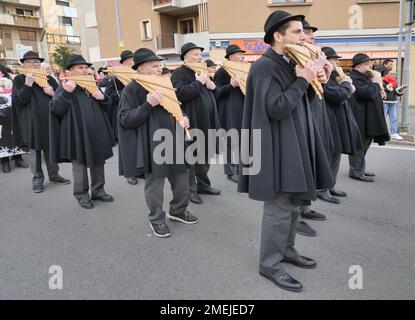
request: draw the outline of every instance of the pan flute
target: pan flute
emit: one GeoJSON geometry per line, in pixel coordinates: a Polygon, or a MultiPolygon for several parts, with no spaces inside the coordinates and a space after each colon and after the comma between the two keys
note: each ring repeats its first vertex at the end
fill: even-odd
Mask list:
{"type": "MultiPolygon", "coordinates": [[[[382,76],[380,72],[379,72],[371,69],[367,71],[367,73],[371,79],[376,78],[378,78],[382,80],[382,76]]],[[[381,82],[379,83],[382,91],[385,91],[383,83],[383,81],[379,81],[381,82]]]]}
{"type": "Polygon", "coordinates": [[[108,71],[107,72],[111,75],[115,77],[125,86],[130,82],[132,81],[132,77],[138,73],[134,70],[128,67],[124,66],[116,66],[114,67],[108,67],[108,71]]]}
{"type": "Polygon", "coordinates": [[[177,98],[175,91],[176,91],[171,82],[170,78],[161,76],[146,75],[136,74],[131,78],[138,83],[146,90],[151,93],[158,91],[162,94],[162,99],[160,105],[175,118],[184,129],[188,140],[192,140],[188,129],[184,128],[183,125],[184,116],[182,112],[181,105],[177,98]]]}
{"type": "Polygon", "coordinates": [[[213,75],[215,74],[210,73],[206,63],[205,62],[197,63],[189,63],[185,62],[184,65],[189,68],[193,70],[196,73],[200,75],[202,73],[206,74],[211,77],[215,76],[213,75]]]}
{"type": "Polygon", "coordinates": [[[48,79],[48,75],[45,71],[41,69],[25,68],[17,68],[16,71],[21,74],[25,75],[32,74],[35,79],[35,83],[39,85],[39,86],[43,88],[47,88],[49,86],[48,79]]]}
{"type": "Polygon", "coordinates": [[[99,89],[96,83],[96,81],[93,75],[81,75],[77,76],[73,75],[67,75],[62,78],[62,80],[70,81],[74,81],[77,85],[81,87],[87,91],[91,94],[93,94],[99,91],[99,89]]]}
{"type": "Polygon", "coordinates": [[[231,77],[236,78],[238,78],[240,84],[240,88],[243,94],[246,95],[247,80],[249,72],[251,65],[250,63],[239,62],[229,61],[224,61],[223,66],[223,67],[231,77]]]}

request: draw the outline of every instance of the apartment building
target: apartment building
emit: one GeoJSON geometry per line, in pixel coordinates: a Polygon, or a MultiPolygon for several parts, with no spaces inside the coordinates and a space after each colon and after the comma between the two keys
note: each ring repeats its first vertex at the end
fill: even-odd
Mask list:
{"type": "Polygon", "coordinates": [[[0,63],[5,65],[14,66],[19,65],[19,60],[27,50],[31,50],[38,51],[42,55],[41,39],[44,26],[41,11],[41,0],[10,0],[8,1],[0,1],[0,63]]]}

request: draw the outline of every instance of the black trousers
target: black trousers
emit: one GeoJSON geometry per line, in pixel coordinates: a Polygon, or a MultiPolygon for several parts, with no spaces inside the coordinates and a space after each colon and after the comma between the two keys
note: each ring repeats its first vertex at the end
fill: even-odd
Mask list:
{"type": "Polygon", "coordinates": [[[189,178],[189,184],[190,194],[194,194],[198,192],[198,190],[205,190],[210,188],[211,184],[210,180],[208,176],[208,172],[210,168],[210,164],[197,164],[189,166],[188,172],[189,178]]]}

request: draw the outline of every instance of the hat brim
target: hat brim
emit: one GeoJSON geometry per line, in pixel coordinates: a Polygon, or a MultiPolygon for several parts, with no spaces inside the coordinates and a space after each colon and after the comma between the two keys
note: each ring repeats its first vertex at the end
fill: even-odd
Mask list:
{"type": "Polygon", "coordinates": [[[317,27],[309,26],[307,27],[302,28],[305,29],[309,29],[313,31],[313,32],[317,32],[318,30],[318,28],[317,27]]]}
{"type": "Polygon", "coordinates": [[[31,59],[35,59],[40,61],[41,63],[44,62],[44,59],[39,57],[28,57],[20,59],[20,62],[23,63],[24,63],[24,61],[31,59]]]}
{"type": "Polygon", "coordinates": [[[134,58],[134,54],[132,54],[128,56],[123,59],[120,60],[120,62],[121,64],[128,59],[133,58],[134,58]]]}
{"type": "Polygon", "coordinates": [[[74,63],[69,65],[64,69],[69,70],[73,67],[77,65],[87,65],[89,67],[93,65],[90,63],[74,63]]]}
{"type": "Polygon", "coordinates": [[[196,49],[200,49],[203,53],[204,49],[203,47],[199,47],[195,46],[197,47],[192,47],[188,49],[180,55],[181,60],[184,61],[184,58],[186,54],[190,51],[196,49]]]}
{"type": "Polygon", "coordinates": [[[340,59],[343,57],[338,55],[334,55],[332,56],[325,57],[328,59],[334,59],[332,58],[336,59],[340,59]]]}
{"type": "Polygon", "coordinates": [[[134,64],[132,67],[133,70],[137,70],[140,65],[146,62],[159,61],[164,61],[165,59],[155,55],[151,56],[150,56],[142,60],[138,63],[134,64]]]}
{"type": "Polygon", "coordinates": [[[373,61],[372,60],[371,58],[369,58],[359,61],[358,62],[353,64],[352,66],[353,68],[358,65],[369,61],[373,61]]]}
{"type": "Polygon", "coordinates": [[[302,15],[293,15],[281,20],[278,24],[274,25],[268,32],[267,31],[264,37],[264,42],[268,44],[270,44],[272,43],[273,35],[278,27],[286,23],[286,22],[299,19],[304,20],[306,16],[302,15]]]}
{"type": "Polygon", "coordinates": [[[241,49],[240,50],[236,50],[225,55],[225,59],[229,59],[229,56],[233,54],[241,52],[242,53],[246,53],[246,51],[241,49]]]}

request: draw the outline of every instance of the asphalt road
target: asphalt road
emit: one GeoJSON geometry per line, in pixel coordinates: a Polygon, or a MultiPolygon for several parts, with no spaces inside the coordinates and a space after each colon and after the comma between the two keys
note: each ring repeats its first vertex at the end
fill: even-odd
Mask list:
{"type": "MultiPolygon", "coordinates": [[[[112,158],[106,167],[107,181],[106,190],[117,200],[110,204],[97,203],[95,210],[87,211],[80,208],[72,196],[72,186],[46,185],[46,191],[39,195],[31,193],[31,176],[29,170],[15,169],[10,175],[0,174],[0,299],[415,299],[415,148],[394,146],[389,148],[371,147],[368,156],[368,169],[377,173],[376,183],[369,184],[352,180],[347,177],[347,157],[343,158],[337,187],[350,195],[338,206],[317,201],[312,207],[327,214],[328,221],[310,223],[319,232],[316,238],[297,236],[297,248],[300,253],[316,259],[319,265],[315,270],[303,270],[289,265],[286,270],[305,285],[304,293],[290,293],[281,290],[258,274],[258,259],[262,204],[248,199],[245,195],[236,193],[235,184],[224,179],[222,166],[213,166],[210,176],[214,186],[222,189],[222,195],[217,197],[203,196],[205,203],[201,206],[191,205],[191,211],[200,218],[200,223],[192,226],[169,222],[172,238],[160,239],[151,234],[146,217],[147,213],[143,195],[143,181],[137,186],[129,186],[124,179],[117,176],[117,157],[112,158]],[[49,268],[53,265],[61,265],[63,273],[63,290],[49,289],[49,268]],[[360,265],[363,272],[363,289],[351,290],[348,284],[351,276],[348,272],[352,265],[360,265]]],[[[61,165],[61,175],[71,178],[71,165],[61,165]]],[[[166,182],[166,208],[171,194],[166,182]]]]}

